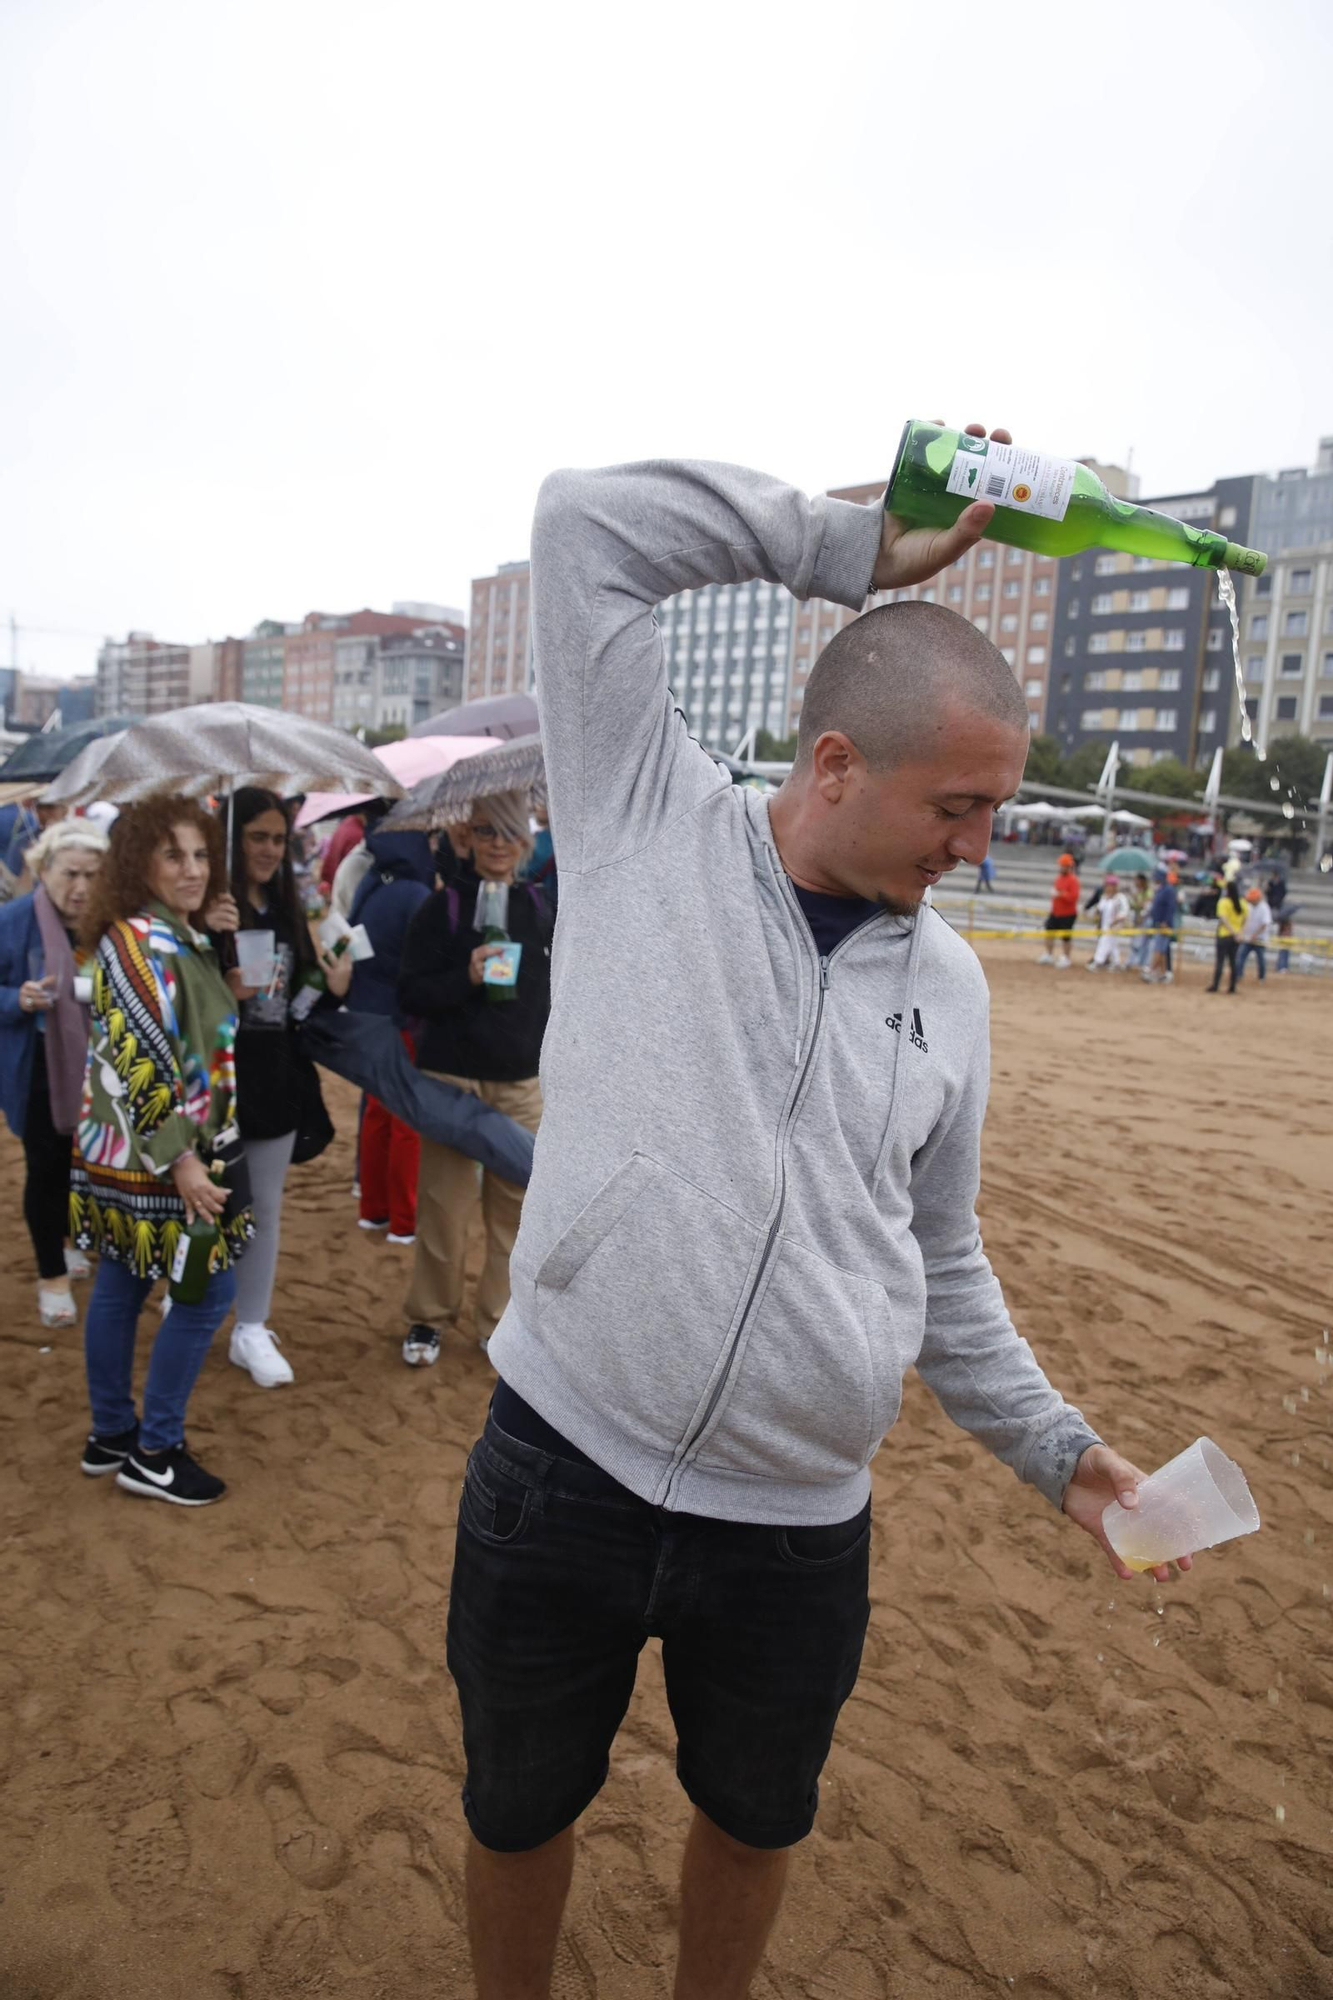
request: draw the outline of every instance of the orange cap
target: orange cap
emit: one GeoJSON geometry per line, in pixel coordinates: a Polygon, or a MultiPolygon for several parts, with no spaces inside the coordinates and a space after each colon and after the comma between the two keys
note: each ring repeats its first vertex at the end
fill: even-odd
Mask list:
{"type": "Polygon", "coordinates": [[[1245,899],[1249,902],[1256,903],[1262,898],[1262,891],[1257,887],[1251,887],[1246,893],[1245,899]]]}
{"type": "Polygon", "coordinates": [[[1058,866],[1075,866],[1073,854],[1067,852],[1061,854],[1058,858],[1058,866]]]}

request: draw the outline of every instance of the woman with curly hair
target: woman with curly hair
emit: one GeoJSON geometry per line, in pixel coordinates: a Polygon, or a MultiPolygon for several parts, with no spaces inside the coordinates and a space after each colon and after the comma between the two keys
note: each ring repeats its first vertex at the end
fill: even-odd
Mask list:
{"type": "Polygon", "coordinates": [[[110,1473],[129,1492],[187,1507],[220,1499],[225,1484],[196,1463],[184,1445],[184,1411],[212,1338],[234,1303],[236,1261],[253,1230],[250,1210],[209,1169],[235,1138],[235,1005],[208,938],[193,926],[195,918],[236,922],[227,884],[221,827],[198,803],[183,796],[156,796],[124,808],[112,829],[109,851],[81,930],[94,953],[91,1045],[71,1179],[71,1230],[79,1247],[101,1252],[85,1325],[85,1354],[93,1424],[81,1466],[92,1477],[110,1473]],[[154,1282],[169,1272],[182,1229],[198,1216],[219,1224],[207,1288],[198,1304],[174,1303],[155,1335],[139,1421],[131,1395],[137,1321],[154,1282]]]}

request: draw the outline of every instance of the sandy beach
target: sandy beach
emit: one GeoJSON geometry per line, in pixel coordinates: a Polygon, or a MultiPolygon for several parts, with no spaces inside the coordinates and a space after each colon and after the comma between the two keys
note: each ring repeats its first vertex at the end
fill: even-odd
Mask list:
{"type": "MultiPolygon", "coordinates": [[[[1292,977],[1207,999],[1198,969],[1170,990],[1036,967],[1024,946],[982,947],[994,998],[994,1080],[981,1220],[1020,1329],[1089,1421],[1147,1470],[1205,1432],[1246,1467],[1265,1525],[1168,1587],[1119,1584],[1091,1543],[949,1423],[916,1378],[875,1468],[874,1609],[861,1680],[839,1727],[816,1832],[801,1851],[756,2000],[893,2000],[1009,1994],[1013,2000],[1314,2000],[1333,1993],[1333,1349],[1333,1226],[1333,1006],[1326,982],[1292,977]]],[[[145,1503],[77,1471],[87,1421],[79,1336],[39,1329],[15,1142],[1,1143],[0,1362],[7,1435],[0,1648],[0,1992],[5,2000],[94,2000],[119,1991],[165,2000],[451,2000],[470,1991],[461,1922],[460,1728],[442,1651],[455,1499],[493,1378],[474,1342],[455,1335],[430,1373],[402,1366],[398,1312],[410,1255],[354,1227],[351,1092],[330,1086],[338,1144],[292,1179],[274,1323],[298,1372],[294,1388],[260,1392],[216,1344],[190,1408],[191,1445],[231,1486],[224,1504],[197,1514],[145,1503]]],[[[677,1868],[688,1809],[674,1779],[659,1657],[650,1646],[607,1786],[588,1814],[555,1988],[559,2000],[667,2000],[677,1868]]]]}

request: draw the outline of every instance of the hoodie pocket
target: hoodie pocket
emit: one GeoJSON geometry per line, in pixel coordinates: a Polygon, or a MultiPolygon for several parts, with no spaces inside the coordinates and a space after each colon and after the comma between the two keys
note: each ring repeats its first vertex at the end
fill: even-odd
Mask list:
{"type": "Polygon", "coordinates": [[[734,1327],[762,1253],[764,1233],[716,1198],[638,1151],[602,1185],[540,1264],[535,1283],[541,1327],[557,1357],[566,1349],[596,1386],[598,1402],[622,1429],[658,1451],[673,1453],[695,1422],[729,1350],[734,1327]]]}
{"type": "Polygon", "coordinates": [[[854,1474],[866,1464],[899,1410],[902,1374],[895,1357],[892,1307],[883,1286],[838,1268],[810,1251],[784,1240],[777,1252],[717,1409],[694,1456],[699,1467],[759,1477],[822,1482],[854,1474]]]}

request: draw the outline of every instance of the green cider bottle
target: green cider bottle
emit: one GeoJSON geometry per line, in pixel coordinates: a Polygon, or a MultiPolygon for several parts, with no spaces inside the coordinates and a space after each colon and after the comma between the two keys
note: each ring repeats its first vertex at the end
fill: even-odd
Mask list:
{"type": "MultiPolygon", "coordinates": [[[[483,944],[507,944],[512,942],[507,928],[508,920],[509,884],[485,879],[479,889],[474,922],[475,928],[481,932],[483,944]]],[[[483,990],[485,1000],[491,1004],[511,1004],[516,998],[516,984],[500,984],[484,979],[483,990]]]]}
{"type": "MultiPolygon", "coordinates": [[[[220,1235],[218,1222],[198,1214],[194,1220],[183,1228],[177,1240],[169,1275],[169,1296],[175,1304],[197,1304],[203,1299],[210,1277],[213,1252],[220,1235]]],[[[221,1180],[221,1162],[213,1162],[208,1170],[215,1180],[221,1180]]]]}
{"type": "MultiPolygon", "coordinates": [[[[313,964],[306,969],[290,1002],[289,1011],[291,1019],[299,1023],[307,1019],[319,1001],[328,991],[327,977],[321,964],[313,964]]],[[[345,936],[339,938],[330,949],[334,959],[341,958],[349,947],[351,939],[345,936]]]]}
{"type": "Polygon", "coordinates": [[[1266,567],[1266,555],[1230,541],[1213,530],[1194,528],[1164,513],[1115,498],[1092,470],[1078,461],[1059,459],[922,421],[906,423],[885,497],[885,510],[914,525],[950,527],[968,504],[985,499],[996,505],[986,538],[1058,558],[1099,546],[1144,557],[1261,575],[1266,567]]]}

